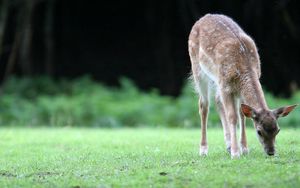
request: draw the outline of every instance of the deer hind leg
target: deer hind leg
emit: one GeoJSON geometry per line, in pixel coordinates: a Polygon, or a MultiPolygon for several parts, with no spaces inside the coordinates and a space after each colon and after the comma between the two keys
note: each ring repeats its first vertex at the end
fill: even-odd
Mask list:
{"type": "Polygon", "coordinates": [[[239,121],[240,127],[240,149],[242,154],[248,154],[249,152],[249,150],[247,144],[246,130],[244,129],[246,129],[245,125],[246,121],[245,123],[245,117],[240,108],[240,123],[239,121]]]}
{"type": "Polygon", "coordinates": [[[207,133],[207,121],[209,110],[209,105],[208,96],[202,95],[200,95],[199,100],[199,112],[201,119],[201,135],[200,152],[199,150],[200,155],[207,155],[208,153],[207,133]]]}
{"type": "Polygon", "coordinates": [[[199,112],[201,119],[201,136],[200,151],[200,155],[207,155],[208,153],[207,133],[207,121],[209,110],[209,101],[208,92],[208,88],[206,83],[201,83],[200,86],[201,92],[200,90],[199,97],[199,112]]]}
{"type": "MultiPolygon", "coordinates": [[[[202,155],[207,155],[208,153],[207,133],[207,121],[209,110],[209,90],[208,81],[205,77],[204,73],[201,70],[199,64],[196,63],[192,63],[192,68],[194,81],[196,89],[199,95],[199,99],[198,103],[199,107],[199,111],[201,122],[201,136],[200,149],[199,154],[202,155]]],[[[192,61],[193,62],[193,60],[191,57],[192,61]]]]}
{"type": "Polygon", "coordinates": [[[237,140],[236,131],[238,115],[238,111],[236,105],[236,101],[234,95],[230,93],[226,92],[226,89],[221,89],[221,94],[222,100],[226,115],[226,117],[230,132],[231,153],[231,158],[235,158],[239,157],[239,152],[237,140]]]}
{"type": "Polygon", "coordinates": [[[218,113],[219,113],[219,115],[223,129],[224,135],[224,139],[227,151],[230,153],[231,151],[230,132],[226,117],[225,110],[219,94],[218,92],[215,97],[215,101],[218,113]]]}

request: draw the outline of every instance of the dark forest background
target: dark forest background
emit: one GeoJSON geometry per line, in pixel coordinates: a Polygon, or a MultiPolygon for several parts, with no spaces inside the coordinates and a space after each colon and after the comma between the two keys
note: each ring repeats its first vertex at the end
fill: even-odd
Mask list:
{"type": "Polygon", "coordinates": [[[95,80],[111,85],[118,85],[119,78],[123,76],[130,78],[142,89],[159,88],[161,94],[178,95],[190,71],[190,66],[187,48],[187,40],[189,32],[194,22],[207,13],[221,13],[232,17],[256,41],[262,61],[262,84],[269,90],[282,96],[288,96],[296,89],[300,82],[300,60],[299,56],[300,42],[300,7],[297,0],[279,0],[273,1],[251,0],[231,0],[227,1],[207,0],[154,0],[132,1],[83,1],[51,0],[2,0],[0,4],[0,58],[1,82],[5,81],[10,75],[29,76],[47,75],[53,78],[74,78],[88,74],[95,80]]]}

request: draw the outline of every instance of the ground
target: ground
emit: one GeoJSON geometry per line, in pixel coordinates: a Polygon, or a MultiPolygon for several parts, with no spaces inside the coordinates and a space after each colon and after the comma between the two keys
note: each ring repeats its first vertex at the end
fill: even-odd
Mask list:
{"type": "Polygon", "coordinates": [[[250,154],[237,160],[231,160],[225,148],[221,129],[209,129],[208,135],[209,145],[209,154],[206,158],[198,156],[198,148],[200,129],[95,129],[73,128],[0,128],[0,187],[190,187],[296,187],[300,187],[300,129],[286,129],[282,128],[277,140],[277,148],[278,154],[274,157],[268,157],[264,154],[252,129],[247,129],[250,149],[250,154]]]}

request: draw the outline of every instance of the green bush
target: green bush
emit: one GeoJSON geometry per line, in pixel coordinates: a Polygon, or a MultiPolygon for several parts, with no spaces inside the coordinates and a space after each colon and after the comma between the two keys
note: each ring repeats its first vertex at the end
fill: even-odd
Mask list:
{"type": "MultiPolygon", "coordinates": [[[[167,96],[162,96],[155,90],[148,92],[143,92],[137,89],[133,82],[125,78],[121,79],[119,88],[108,87],[93,81],[88,77],[84,77],[73,80],[53,80],[47,77],[31,78],[19,78],[13,77],[4,84],[3,89],[3,94],[0,98],[0,125],[9,125],[32,126],[46,125],[53,126],[75,126],[98,127],[117,127],[128,126],[133,127],[150,126],[154,127],[158,126],[167,127],[196,127],[200,126],[197,103],[198,99],[189,83],[183,88],[182,93],[179,97],[175,98],[167,96]]],[[[273,97],[270,93],[265,94],[270,107],[277,107],[281,105],[299,103],[300,95],[299,91],[290,99],[281,99],[273,97]]],[[[300,121],[299,110],[295,111],[287,118],[283,118],[280,122],[286,126],[297,126],[300,121]]],[[[214,105],[211,105],[209,120],[209,126],[220,126],[219,118],[214,109],[214,105]]]]}

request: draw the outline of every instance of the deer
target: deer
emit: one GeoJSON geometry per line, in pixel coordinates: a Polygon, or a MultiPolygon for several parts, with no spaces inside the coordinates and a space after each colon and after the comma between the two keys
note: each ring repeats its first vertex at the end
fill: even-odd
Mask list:
{"type": "Polygon", "coordinates": [[[192,78],[197,93],[199,97],[198,101],[201,127],[200,155],[205,157],[208,153],[207,132],[207,123],[209,111],[210,99],[210,95],[214,95],[215,102],[217,111],[219,115],[223,129],[226,148],[230,154],[232,159],[239,158],[241,154],[248,154],[249,150],[247,145],[245,117],[251,118],[259,141],[261,144],[265,153],[270,156],[275,155],[275,139],[280,130],[277,120],[281,117],[287,116],[297,105],[284,106],[273,110],[268,108],[260,81],[261,73],[260,58],[255,43],[252,38],[245,33],[237,23],[227,16],[220,14],[207,14],[194,23],[189,35],[188,44],[189,55],[191,60],[192,78]],[[239,123],[240,131],[240,146],[237,140],[237,123],[239,123]]]}

